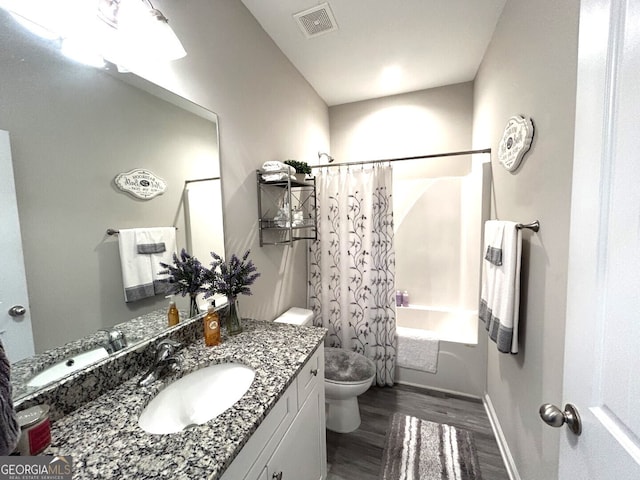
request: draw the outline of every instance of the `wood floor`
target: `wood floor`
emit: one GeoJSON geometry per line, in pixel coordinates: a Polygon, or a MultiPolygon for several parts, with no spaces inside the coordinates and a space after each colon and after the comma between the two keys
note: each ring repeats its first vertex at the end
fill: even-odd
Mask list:
{"type": "Polygon", "coordinates": [[[381,466],[381,458],[390,417],[394,412],[399,412],[435,422],[445,423],[469,430],[473,432],[483,480],[510,480],[505,468],[487,416],[483,406],[479,401],[463,399],[439,392],[401,385],[391,388],[373,387],[359,398],[360,411],[362,420],[360,428],[354,432],[347,434],[340,434],[327,430],[328,480],[377,480],[381,466]]]}

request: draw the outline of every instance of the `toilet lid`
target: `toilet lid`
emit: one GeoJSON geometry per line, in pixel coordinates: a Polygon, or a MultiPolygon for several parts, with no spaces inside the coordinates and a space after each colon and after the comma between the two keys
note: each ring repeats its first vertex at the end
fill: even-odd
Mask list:
{"type": "Polygon", "coordinates": [[[372,361],[361,354],[343,349],[326,347],[325,350],[325,378],[329,380],[340,382],[361,382],[370,378],[375,375],[375,366],[372,361]]]}

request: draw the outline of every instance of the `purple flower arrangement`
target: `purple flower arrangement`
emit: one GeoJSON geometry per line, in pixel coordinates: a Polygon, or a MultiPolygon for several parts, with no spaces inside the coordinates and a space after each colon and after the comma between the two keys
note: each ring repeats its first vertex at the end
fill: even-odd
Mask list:
{"type": "Polygon", "coordinates": [[[211,269],[205,268],[197,258],[192,256],[182,249],[179,258],[174,252],[172,265],[160,262],[160,266],[164,268],[159,274],[169,274],[169,284],[168,293],[194,296],[199,293],[205,292],[205,299],[219,292],[231,299],[240,294],[251,295],[250,287],[260,275],[252,261],[248,259],[250,249],[240,258],[233,254],[228,262],[224,261],[221,256],[212,251],[211,254],[214,260],[211,264],[211,269]]]}
{"type": "Polygon", "coordinates": [[[234,299],[240,294],[251,295],[250,287],[261,274],[256,272],[256,268],[252,261],[247,259],[251,250],[247,250],[244,254],[241,259],[232,253],[230,260],[226,263],[217,253],[210,252],[214,260],[211,264],[212,268],[206,271],[206,276],[205,297],[209,297],[217,293],[223,294],[230,299],[234,299]]]}
{"type": "Polygon", "coordinates": [[[184,248],[180,251],[180,259],[174,252],[173,257],[173,266],[162,262],[159,265],[165,269],[158,273],[169,275],[169,283],[168,294],[180,294],[183,296],[189,295],[194,296],[199,293],[204,291],[203,286],[206,280],[207,269],[202,265],[198,259],[188,254],[184,248]]]}

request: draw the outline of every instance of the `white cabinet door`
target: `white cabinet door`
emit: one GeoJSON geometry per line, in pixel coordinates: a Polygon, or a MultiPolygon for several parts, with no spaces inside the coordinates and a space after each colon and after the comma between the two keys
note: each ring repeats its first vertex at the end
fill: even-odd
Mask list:
{"type": "MultiPolygon", "coordinates": [[[[0,336],[10,362],[15,362],[24,358],[34,355],[34,346],[29,307],[20,228],[16,199],[13,170],[8,132],[0,130],[0,206],[0,260],[2,267],[0,271],[0,336]],[[11,315],[9,311],[14,307],[24,307],[24,313],[11,315]]],[[[19,308],[15,308],[14,312],[22,313],[19,308]]]]}
{"type": "Polygon", "coordinates": [[[321,420],[324,408],[324,402],[320,403],[322,396],[319,388],[312,392],[289,429],[268,463],[268,478],[282,480],[319,480],[323,478],[323,452],[325,447],[322,443],[321,420]]]}

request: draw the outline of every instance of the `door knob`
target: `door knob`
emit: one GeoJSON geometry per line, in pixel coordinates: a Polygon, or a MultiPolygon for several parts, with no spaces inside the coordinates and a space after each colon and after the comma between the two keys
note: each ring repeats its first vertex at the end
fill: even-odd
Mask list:
{"type": "Polygon", "coordinates": [[[553,427],[560,427],[565,424],[566,424],[573,433],[578,436],[581,434],[582,428],[582,423],[576,407],[569,403],[565,405],[564,412],[554,405],[550,404],[544,404],[540,407],[539,412],[540,416],[544,422],[553,427]]]}
{"type": "Polygon", "coordinates": [[[26,308],[21,305],[16,305],[12,307],[11,307],[8,312],[10,316],[14,317],[18,317],[23,316],[26,312],[26,308]]]}

